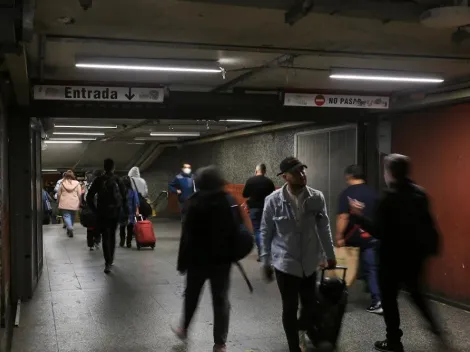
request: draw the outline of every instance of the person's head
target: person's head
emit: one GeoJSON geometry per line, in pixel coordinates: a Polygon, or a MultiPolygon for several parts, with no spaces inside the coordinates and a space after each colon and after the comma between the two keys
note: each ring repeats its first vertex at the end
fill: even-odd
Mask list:
{"type": "Polygon", "coordinates": [[[288,157],[280,163],[280,172],[277,176],[282,176],[291,189],[301,189],[305,187],[307,183],[307,179],[306,175],[305,170],[308,167],[300,161],[294,157],[288,157]]]}
{"type": "Polygon", "coordinates": [[[255,173],[257,176],[261,175],[265,175],[266,173],[266,165],[263,163],[256,165],[255,173]]]}
{"type": "Polygon", "coordinates": [[[115,168],[114,160],[109,158],[104,160],[104,169],[105,173],[110,173],[114,172],[115,168]]]}
{"type": "Polygon", "coordinates": [[[130,177],[128,176],[123,176],[122,180],[123,182],[123,183],[127,189],[131,189],[132,188],[131,181],[130,177]]]}
{"type": "Polygon", "coordinates": [[[208,166],[197,170],[195,179],[195,183],[197,187],[200,191],[215,191],[222,190],[226,184],[226,182],[222,174],[219,169],[215,166],[208,166]]]}
{"type": "Polygon", "coordinates": [[[411,170],[411,162],[410,158],[404,155],[398,154],[391,154],[386,156],[384,160],[384,180],[388,187],[392,187],[395,185],[399,185],[405,183],[409,179],[409,175],[411,170]]]}
{"type": "Polygon", "coordinates": [[[67,180],[75,180],[75,176],[72,170],[69,170],[64,173],[64,179],[67,180]]]}
{"type": "Polygon", "coordinates": [[[94,177],[93,178],[93,173],[91,171],[87,171],[89,172],[86,172],[85,176],[85,180],[88,182],[91,182],[92,181],[94,177]]]}
{"type": "Polygon", "coordinates": [[[66,178],[65,177],[67,173],[67,171],[62,174],[62,178],[66,178]]]}
{"type": "Polygon", "coordinates": [[[351,185],[360,182],[364,182],[365,177],[361,166],[357,165],[353,164],[355,165],[351,165],[346,168],[344,173],[347,184],[351,185]]]}
{"type": "Polygon", "coordinates": [[[186,163],[182,165],[182,171],[183,173],[188,175],[191,174],[192,170],[191,165],[187,163],[186,163]]]}

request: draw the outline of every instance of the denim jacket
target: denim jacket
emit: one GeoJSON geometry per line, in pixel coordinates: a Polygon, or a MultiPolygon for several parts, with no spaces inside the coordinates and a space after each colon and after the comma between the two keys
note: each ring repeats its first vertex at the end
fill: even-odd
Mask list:
{"type": "Polygon", "coordinates": [[[261,258],[265,266],[271,264],[279,271],[299,277],[313,275],[324,256],[328,259],[335,259],[334,249],[329,220],[324,197],[320,191],[307,187],[308,194],[303,203],[302,209],[303,213],[300,224],[296,221],[294,211],[286,195],[287,187],[286,185],[276,191],[266,198],[261,227],[261,258]]]}

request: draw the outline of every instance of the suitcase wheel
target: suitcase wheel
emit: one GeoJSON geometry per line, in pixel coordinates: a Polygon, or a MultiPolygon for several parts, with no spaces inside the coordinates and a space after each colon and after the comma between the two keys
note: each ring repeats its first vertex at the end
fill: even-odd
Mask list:
{"type": "Polygon", "coordinates": [[[152,245],[151,248],[153,251],[155,249],[155,245],[152,245]]]}

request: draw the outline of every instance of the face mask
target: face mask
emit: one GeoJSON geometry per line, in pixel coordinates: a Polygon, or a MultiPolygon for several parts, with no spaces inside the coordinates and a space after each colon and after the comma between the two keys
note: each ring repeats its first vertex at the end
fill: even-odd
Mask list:
{"type": "Polygon", "coordinates": [[[190,174],[192,170],[189,168],[183,168],[183,172],[186,174],[190,174]]]}

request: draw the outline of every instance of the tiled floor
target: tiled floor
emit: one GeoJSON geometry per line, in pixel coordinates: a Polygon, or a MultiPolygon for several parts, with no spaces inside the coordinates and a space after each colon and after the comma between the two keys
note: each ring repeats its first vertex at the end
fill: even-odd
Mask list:
{"type": "MultiPolygon", "coordinates": [[[[34,297],[31,301],[22,305],[20,327],[14,330],[13,352],[70,352],[111,351],[115,352],[178,351],[184,350],[169,330],[170,324],[178,321],[182,306],[183,278],[176,273],[175,265],[179,234],[179,222],[169,221],[160,221],[155,226],[158,241],[156,250],[117,249],[114,271],[109,277],[103,274],[102,252],[89,252],[86,247],[85,230],[78,225],[74,239],[67,238],[59,225],[46,226],[44,238],[46,258],[44,273],[34,297]]],[[[249,351],[278,352],[287,351],[280,318],[280,300],[275,284],[267,285],[261,281],[258,264],[253,256],[245,260],[245,267],[255,286],[255,292],[251,295],[239,273],[234,269],[231,294],[232,312],[229,339],[229,352],[249,351]]],[[[364,312],[367,301],[358,284],[353,290],[344,323],[340,345],[340,352],[370,352],[373,341],[384,336],[384,324],[382,318],[364,312]]],[[[408,352],[428,351],[439,351],[432,348],[432,340],[408,303],[404,298],[402,303],[403,323],[406,334],[404,342],[408,352]]],[[[210,294],[206,290],[192,330],[189,351],[210,352],[212,347],[212,313],[210,305],[210,294]]],[[[470,313],[436,303],[436,307],[461,351],[470,351],[470,313]]]]}

